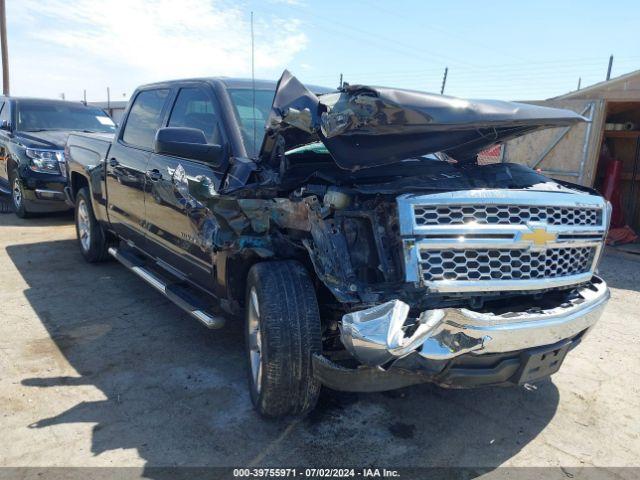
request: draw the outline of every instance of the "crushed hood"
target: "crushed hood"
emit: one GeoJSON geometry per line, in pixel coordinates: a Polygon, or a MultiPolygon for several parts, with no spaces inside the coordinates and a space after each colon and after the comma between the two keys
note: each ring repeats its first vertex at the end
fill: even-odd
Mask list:
{"type": "Polygon", "coordinates": [[[396,163],[402,160],[431,153],[443,152],[462,163],[475,161],[477,154],[488,147],[531,132],[547,128],[568,126],[587,120],[573,111],[498,100],[466,100],[453,97],[407,90],[359,85],[347,85],[335,92],[318,95],[314,94],[286,70],[278,82],[261,151],[261,158],[273,162],[285,152],[301,145],[322,141],[339,167],[351,171],[396,163]]]}

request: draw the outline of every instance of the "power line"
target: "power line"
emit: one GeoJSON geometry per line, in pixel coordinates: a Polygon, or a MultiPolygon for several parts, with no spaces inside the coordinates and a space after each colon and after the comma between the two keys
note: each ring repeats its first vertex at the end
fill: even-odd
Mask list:
{"type": "MultiPolygon", "coordinates": [[[[288,8],[296,10],[306,17],[313,19],[306,22],[325,31],[327,30],[336,32],[343,36],[354,38],[357,40],[366,40],[368,47],[371,43],[378,45],[380,49],[386,50],[419,59],[423,61],[427,58],[431,61],[445,62],[460,65],[473,66],[469,62],[457,60],[448,56],[428,51],[422,50],[418,51],[414,45],[407,44],[382,35],[378,32],[369,31],[356,27],[352,24],[348,25],[336,21],[334,17],[325,17],[314,12],[307,12],[306,9],[296,5],[288,5],[288,8]],[[317,25],[317,22],[322,22],[325,26],[317,25]],[[392,47],[392,45],[396,45],[403,48],[392,47]]],[[[271,10],[263,5],[262,9],[271,10]]]]}
{"type": "MultiPolygon", "coordinates": [[[[466,80],[470,79],[486,81],[505,81],[509,79],[520,79],[536,81],[549,79],[553,81],[567,77],[575,78],[576,73],[585,78],[592,76],[596,78],[601,77],[601,72],[602,62],[598,67],[584,68],[567,66],[554,68],[539,68],[532,71],[528,70],[508,71],[497,71],[487,70],[482,72],[478,71],[471,71],[461,68],[456,70],[456,79],[461,80],[466,80]]],[[[350,78],[357,77],[369,77],[376,80],[395,79],[401,77],[404,79],[409,78],[418,78],[426,80],[436,80],[441,78],[441,70],[431,69],[429,70],[420,70],[404,71],[390,70],[383,72],[347,72],[350,78]]],[[[313,77],[317,80],[336,78],[335,76],[327,74],[313,77]]]]}
{"type": "MultiPolygon", "coordinates": [[[[601,58],[596,61],[590,60],[589,63],[567,61],[563,61],[562,65],[552,66],[544,66],[551,62],[531,62],[530,66],[536,69],[532,72],[527,70],[519,69],[511,74],[530,77],[529,76],[533,75],[543,76],[549,73],[556,73],[561,72],[574,73],[579,70],[588,74],[592,73],[601,72],[603,59],[601,58]]],[[[506,76],[504,72],[515,67],[507,64],[496,66],[490,65],[480,68],[459,67],[456,71],[456,77],[476,76],[485,72],[491,74],[496,72],[496,76],[506,76]]],[[[433,68],[429,69],[393,70],[381,75],[380,71],[366,71],[350,72],[349,75],[374,75],[378,76],[383,75],[391,76],[400,75],[429,75],[440,76],[441,69],[433,68]]],[[[315,78],[333,78],[335,75],[322,75],[315,78]]],[[[623,58],[618,56],[618,61],[623,58]]],[[[629,69],[634,68],[631,65],[629,69]]],[[[632,57],[624,57],[625,58],[634,58],[632,57]]]]}
{"type": "MultiPolygon", "coordinates": [[[[476,65],[433,52],[419,50],[414,43],[410,45],[381,35],[377,32],[372,32],[356,27],[352,24],[346,25],[336,21],[334,17],[328,18],[296,5],[289,6],[305,17],[311,17],[308,23],[321,29],[337,32],[343,37],[366,40],[367,44],[363,48],[379,45],[378,49],[422,59],[426,57],[438,58],[459,65],[456,69],[456,85],[462,80],[474,79],[494,83],[494,91],[521,91],[526,88],[526,80],[535,81],[536,86],[552,85],[557,88],[566,83],[564,76],[574,79],[577,73],[586,78],[595,75],[595,67],[601,67],[603,60],[599,57],[583,57],[569,61],[565,59],[537,61],[515,57],[523,61],[488,65],[476,65]],[[517,86],[504,84],[515,79],[521,80],[517,86]],[[328,26],[317,25],[321,23],[328,26]],[[560,73],[561,78],[557,78],[560,73]]],[[[387,73],[375,72],[345,72],[351,82],[357,77],[373,76],[364,83],[374,84],[381,82],[398,83],[406,83],[405,80],[419,79],[419,85],[432,84],[431,90],[435,90],[437,79],[440,75],[440,67],[427,70],[395,71],[387,69],[387,73]]],[[[333,80],[337,72],[325,75],[314,76],[314,81],[333,80]]],[[[484,46],[495,53],[495,48],[484,46]]],[[[631,60],[640,56],[625,57],[631,60]]],[[[379,7],[373,7],[383,11],[379,7]]]]}
{"type": "MultiPolygon", "coordinates": [[[[478,41],[475,37],[472,42],[468,42],[469,39],[467,35],[458,33],[448,28],[442,27],[436,24],[430,19],[428,26],[431,29],[437,30],[447,35],[463,39],[470,47],[480,47],[491,51],[493,54],[498,53],[507,56],[525,61],[520,57],[498,50],[495,45],[488,45],[478,41]]],[[[368,9],[375,8],[380,11],[394,16],[401,19],[415,21],[415,17],[410,17],[406,15],[401,15],[396,11],[388,10],[390,9],[381,8],[379,4],[373,5],[368,1],[366,4],[368,9]]],[[[359,0],[361,4],[365,2],[359,0]]]]}

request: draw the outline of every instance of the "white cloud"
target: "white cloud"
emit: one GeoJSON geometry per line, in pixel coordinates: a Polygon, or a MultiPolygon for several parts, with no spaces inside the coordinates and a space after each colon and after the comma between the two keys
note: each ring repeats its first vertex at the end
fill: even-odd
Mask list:
{"type": "Polygon", "coordinates": [[[304,1],[298,0],[269,0],[270,3],[277,4],[282,4],[298,6],[305,5],[304,1]]]}
{"type": "MultiPolygon", "coordinates": [[[[78,99],[82,88],[102,89],[110,84],[114,91],[131,91],[137,83],[184,77],[221,75],[246,77],[250,72],[250,36],[249,13],[235,6],[204,0],[154,0],[116,0],[107,2],[99,0],[76,0],[72,2],[60,0],[22,0],[8,4],[9,35],[18,31],[20,59],[12,56],[12,73],[13,91],[29,90],[28,94],[39,95],[34,89],[39,84],[50,95],[79,88],[78,99]]],[[[274,17],[255,19],[256,71],[258,75],[274,77],[308,44],[297,18],[274,17]]]]}

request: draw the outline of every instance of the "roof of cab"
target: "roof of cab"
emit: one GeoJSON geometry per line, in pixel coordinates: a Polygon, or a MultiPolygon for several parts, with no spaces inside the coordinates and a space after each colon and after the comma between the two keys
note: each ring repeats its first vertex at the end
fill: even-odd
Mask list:
{"type": "MultiPolygon", "coordinates": [[[[79,101],[74,101],[58,99],[52,99],[32,97],[24,97],[4,96],[0,98],[11,100],[12,101],[30,103],[57,105],[61,104],[66,105],[86,106],[83,102],[79,101]]],[[[95,108],[94,106],[88,105],[89,108],[95,108]]]]}
{"type": "MultiPolygon", "coordinates": [[[[226,88],[251,89],[255,86],[256,89],[271,90],[275,90],[278,82],[273,80],[255,79],[255,80],[244,78],[214,77],[200,77],[198,78],[175,79],[166,81],[152,83],[140,86],[139,89],[145,89],[151,87],[167,86],[175,83],[179,83],[193,81],[205,82],[213,84],[220,84],[226,88]]],[[[317,93],[328,93],[336,90],[327,87],[311,85],[311,89],[317,93]]]]}

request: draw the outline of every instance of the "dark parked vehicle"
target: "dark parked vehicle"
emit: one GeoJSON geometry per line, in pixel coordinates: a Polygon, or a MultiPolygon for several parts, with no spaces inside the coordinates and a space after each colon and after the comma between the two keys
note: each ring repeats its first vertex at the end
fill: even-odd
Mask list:
{"type": "Polygon", "coordinates": [[[10,194],[15,213],[20,217],[25,217],[34,212],[48,212],[68,210],[63,190],[67,182],[63,152],[66,140],[70,132],[115,132],[115,124],[102,110],[87,106],[81,103],[53,100],[28,98],[0,97],[0,191],[10,194]]]}
{"type": "Polygon", "coordinates": [[[207,327],[218,328],[228,319],[244,316],[251,399],[259,412],[269,416],[306,413],[314,406],[321,386],[353,391],[387,390],[425,381],[452,388],[526,384],[550,376],[597,321],[610,295],[606,284],[595,274],[611,214],[606,201],[590,189],[550,179],[524,166],[512,164],[477,165],[477,154],[493,144],[545,128],[571,125],[585,119],[574,112],[500,101],[471,101],[411,91],[355,85],[332,91],[308,89],[286,71],[279,82],[210,79],[175,81],[144,86],[136,90],[116,136],[70,134],[66,154],[70,176],[68,199],[74,204],[79,245],[86,260],[93,263],[112,256],[207,327]]]}

